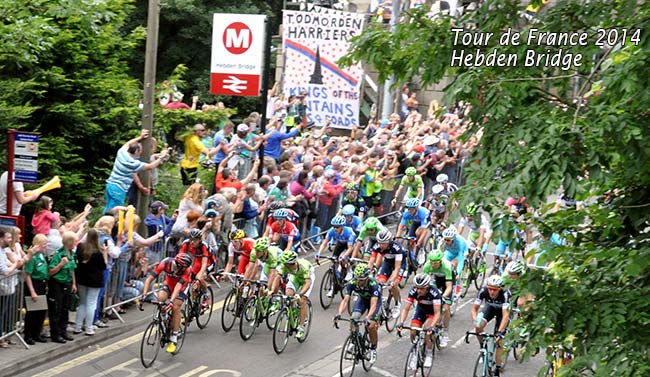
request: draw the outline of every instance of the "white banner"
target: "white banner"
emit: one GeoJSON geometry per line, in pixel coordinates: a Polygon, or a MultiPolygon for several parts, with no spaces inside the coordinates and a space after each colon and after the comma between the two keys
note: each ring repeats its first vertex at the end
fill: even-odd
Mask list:
{"type": "Polygon", "coordinates": [[[319,12],[283,11],[283,43],[285,58],[283,92],[286,96],[299,95],[301,91],[307,91],[308,119],[321,124],[325,119],[329,119],[333,127],[348,128],[359,124],[359,112],[360,88],[363,72],[360,64],[344,69],[339,68],[336,63],[340,57],[347,53],[350,39],[362,32],[364,15],[326,9],[319,12]]]}

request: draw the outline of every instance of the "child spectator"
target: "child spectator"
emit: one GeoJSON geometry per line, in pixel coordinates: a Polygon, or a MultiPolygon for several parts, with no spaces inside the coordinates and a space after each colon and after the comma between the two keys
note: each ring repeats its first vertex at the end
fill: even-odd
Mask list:
{"type": "Polygon", "coordinates": [[[53,205],[53,200],[49,197],[44,195],[38,200],[35,212],[32,218],[31,224],[33,228],[35,234],[43,234],[47,236],[50,231],[52,222],[59,219],[59,212],[51,212],[53,205]]]}

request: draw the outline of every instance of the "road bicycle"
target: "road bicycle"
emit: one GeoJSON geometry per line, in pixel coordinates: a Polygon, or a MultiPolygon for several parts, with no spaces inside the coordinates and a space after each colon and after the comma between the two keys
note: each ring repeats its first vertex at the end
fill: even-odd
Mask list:
{"type": "Polygon", "coordinates": [[[266,322],[266,325],[269,330],[273,330],[276,319],[280,307],[279,302],[281,299],[279,295],[269,296],[266,289],[268,282],[259,280],[244,280],[243,283],[247,283],[253,286],[253,295],[248,298],[244,304],[240,319],[239,331],[241,338],[245,341],[249,340],[253,335],[256,329],[262,322],[266,322]],[[274,305],[277,301],[279,305],[274,305]]]}
{"type": "Polygon", "coordinates": [[[461,298],[465,297],[472,282],[473,282],[476,289],[479,290],[482,288],[486,275],[487,265],[485,255],[478,250],[474,249],[469,252],[470,257],[468,258],[464,267],[467,278],[463,281],[461,298]]]}
{"type": "MultiPolygon", "coordinates": [[[[353,318],[347,319],[340,318],[339,321],[350,322],[350,333],[344,342],[340,358],[340,377],[352,376],[355,368],[360,362],[367,373],[372,367],[370,351],[371,345],[366,322],[367,321],[353,318]],[[360,329],[360,325],[364,325],[363,333],[360,329]]],[[[339,330],[337,322],[333,325],[339,330]]]]}
{"type": "MultiPolygon", "coordinates": [[[[432,358],[435,358],[435,351],[437,347],[439,350],[439,340],[438,331],[433,331],[419,327],[415,327],[403,326],[402,329],[409,330],[415,330],[417,333],[412,346],[408,354],[404,370],[404,377],[414,376],[428,377],[433,369],[433,364],[428,367],[424,366],[427,351],[426,344],[426,337],[430,338],[433,346],[431,350],[431,354],[432,358]]],[[[398,330],[397,335],[401,337],[401,331],[398,330]]]]}
{"type": "MultiPolygon", "coordinates": [[[[281,303],[280,310],[277,316],[273,331],[273,346],[274,350],[277,354],[281,354],[285,349],[288,343],[289,337],[295,334],[300,324],[300,295],[294,296],[280,295],[281,299],[281,303]]],[[[307,297],[307,304],[308,308],[304,326],[304,337],[295,337],[299,343],[303,343],[308,337],[311,325],[313,310],[311,301],[307,297]]]]}
{"type": "Polygon", "coordinates": [[[319,295],[320,303],[323,309],[327,310],[331,305],[335,295],[339,294],[342,299],[344,297],[345,279],[345,273],[339,268],[340,264],[339,258],[335,256],[327,256],[321,255],[315,257],[316,264],[320,266],[320,259],[326,259],[331,261],[330,267],[328,269],[323,275],[320,288],[319,295]]]}
{"type": "Polygon", "coordinates": [[[222,275],[234,278],[233,286],[224,300],[221,316],[221,321],[222,327],[225,332],[229,332],[234,325],[236,319],[240,317],[246,298],[243,293],[241,283],[243,279],[242,275],[219,271],[216,275],[222,275]]]}
{"type": "MultiPolygon", "coordinates": [[[[387,297],[383,293],[382,295],[381,308],[378,323],[378,327],[385,326],[388,333],[392,332],[396,325],[399,317],[399,310],[397,307],[398,303],[389,290],[387,297]]],[[[391,288],[393,284],[389,283],[380,283],[382,290],[391,288]]]]}
{"type": "MultiPolygon", "coordinates": [[[[170,342],[172,331],[172,312],[165,311],[167,303],[155,300],[151,301],[144,300],[155,305],[153,317],[143,334],[140,345],[140,359],[143,367],[148,368],[152,366],[156,359],[160,350],[165,348],[170,342]]],[[[187,325],[185,315],[185,311],[182,307],[181,312],[181,324],[179,332],[177,336],[176,350],[171,355],[175,355],[179,353],[184,343],[187,325]]]]}
{"type": "Polygon", "coordinates": [[[196,320],[197,326],[201,329],[207,327],[212,315],[212,308],[214,301],[214,296],[212,288],[210,286],[206,286],[206,288],[202,288],[199,281],[196,279],[192,281],[190,293],[188,296],[187,305],[185,305],[185,316],[188,325],[194,320],[196,320]]]}
{"type": "MultiPolygon", "coordinates": [[[[469,336],[474,335],[482,337],[483,339],[477,360],[476,360],[473,373],[473,377],[490,377],[494,376],[496,368],[496,360],[495,358],[497,346],[497,334],[479,333],[468,331],[466,331],[465,342],[469,345],[469,336]]],[[[503,355],[502,366],[502,370],[504,369],[507,362],[508,353],[504,351],[503,355]]]]}
{"type": "Polygon", "coordinates": [[[398,287],[403,288],[407,285],[408,280],[411,276],[417,274],[418,269],[423,266],[426,261],[427,256],[430,250],[427,250],[427,245],[430,245],[430,242],[425,242],[423,246],[416,249],[416,244],[417,238],[414,236],[406,236],[404,237],[398,237],[394,240],[402,240],[401,244],[404,249],[407,250],[407,264],[406,274],[400,282],[398,287]]]}

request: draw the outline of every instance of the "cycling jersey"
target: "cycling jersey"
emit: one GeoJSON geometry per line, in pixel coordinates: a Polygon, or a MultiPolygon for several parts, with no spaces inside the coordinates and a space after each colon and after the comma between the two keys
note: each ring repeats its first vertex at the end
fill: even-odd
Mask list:
{"type": "Polygon", "coordinates": [[[346,222],[345,226],[349,227],[356,233],[358,233],[360,229],[362,224],[362,220],[357,216],[353,215],[354,216],[345,216],[346,220],[346,222]],[[348,221],[348,218],[350,218],[350,221],[348,221]]]}
{"type": "Polygon", "coordinates": [[[441,305],[441,301],[442,297],[440,293],[436,287],[429,286],[425,294],[421,296],[417,293],[417,287],[412,287],[408,293],[407,298],[407,302],[412,303],[417,302],[417,307],[422,310],[426,313],[434,313],[434,306],[441,305]]]}
{"type": "Polygon", "coordinates": [[[188,239],[183,242],[179,251],[179,253],[187,253],[193,257],[193,262],[192,266],[191,271],[194,276],[199,273],[201,269],[204,257],[210,259],[210,255],[211,256],[206,243],[203,241],[196,247],[192,246],[191,241],[188,239]]]}
{"type": "Polygon", "coordinates": [[[467,253],[468,255],[468,248],[467,243],[463,237],[459,235],[456,235],[453,242],[449,244],[444,241],[441,244],[441,248],[444,252],[444,259],[450,262],[455,259],[459,260],[458,261],[457,268],[456,272],[459,277],[462,273],[464,265],[464,258],[467,253]]]}
{"type": "MultiPolygon", "coordinates": [[[[267,256],[263,259],[259,259],[259,262],[262,267],[262,273],[267,276],[268,276],[271,270],[272,269],[277,267],[280,255],[282,254],[283,250],[275,246],[269,246],[267,249],[267,256]]],[[[253,249],[250,254],[250,259],[248,260],[252,263],[258,262],[257,250],[253,249]]],[[[261,277],[261,280],[267,280],[265,279],[261,277]]]]}
{"type": "Polygon", "coordinates": [[[297,269],[294,273],[284,264],[277,266],[278,273],[282,276],[288,275],[288,282],[287,287],[290,287],[289,282],[293,283],[296,292],[303,287],[307,279],[311,279],[313,284],[314,274],[314,269],[311,263],[304,259],[300,258],[297,261],[297,269]]]}
{"type": "Polygon", "coordinates": [[[387,229],[380,223],[379,223],[373,235],[370,235],[367,228],[365,224],[362,226],[357,237],[357,241],[363,242],[368,238],[371,240],[376,240],[376,235],[383,231],[387,229]]]}
{"type": "Polygon", "coordinates": [[[434,276],[435,284],[440,291],[444,292],[446,288],[446,282],[448,281],[453,282],[453,273],[452,271],[453,267],[449,261],[442,259],[439,269],[434,269],[428,261],[424,266],[422,272],[434,276]]]}
{"type": "Polygon", "coordinates": [[[402,216],[400,224],[402,226],[406,226],[413,222],[419,222],[420,227],[425,227],[429,225],[429,219],[430,211],[425,208],[420,206],[417,211],[415,215],[411,215],[409,211],[405,211],[402,216]]]}
{"type": "Polygon", "coordinates": [[[346,194],[346,196],[342,199],[341,203],[341,207],[342,209],[345,205],[352,204],[355,208],[355,212],[354,214],[358,216],[361,214],[363,214],[367,213],[367,208],[366,203],[364,199],[358,196],[354,199],[349,199],[346,194]]]}
{"type": "Polygon", "coordinates": [[[394,241],[390,241],[390,246],[385,250],[381,249],[381,245],[378,243],[374,245],[371,249],[371,257],[376,258],[378,253],[384,257],[384,261],[388,260],[393,261],[406,261],[407,252],[401,245],[394,241]]]}
{"type": "Polygon", "coordinates": [[[490,227],[490,223],[488,217],[484,214],[480,214],[480,226],[477,222],[477,218],[475,217],[470,221],[465,217],[461,218],[459,223],[459,227],[469,228],[470,233],[469,241],[475,242],[478,237],[480,233],[480,229],[484,229],[486,233],[489,233],[490,227]]]}
{"type": "Polygon", "coordinates": [[[356,292],[361,299],[366,300],[370,300],[373,296],[381,300],[381,286],[375,278],[369,278],[367,283],[364,287],[360,287],[356,279],[353,279],[348,282],[345,289],[346,295],[352,295],[353,292],[356,292]]]}
{"type": "Polygon", "coordinates": [[[296,240],[300,238],[300,233],[296,225],[286,220],[281,227],[277,221],[271,225],[270,229],[269,238],[272,238],[274,235],[279,233],[282,239],[287,240],[290,238],[296,240]]]}
{"type": "Polygon", "coordinates": [[[332,228],[329,229],[325,237],[326,240],[331,244],[340,243],[353,244],[355,240],[355,234],[353,230],[349,226],[344,226],[340,235],[332,228]]]}
{"type": "Polygon", "coordinates": [[[510,300],[511,296],[508,290],[501,289],[499,293],[495,299],[491,298],[488,291],[487,287],[482,287],[478,293],[474,303],[476,305],[481,305],[484,301],[487,306],[497,309],[508,309],[510,305],[510,300]]]}
{"type": "Polygon", "coordinates": [[[413,180],[411,181],[408,176],[404,175],[401,180],[400,185],[407,187],[406,198],[418,198],[418,189],[422,187],[423,189],[424,184],[421,175],[415,175],[413,180]]]}
{"type": "Polygon", "coordinates": [[[236,253],[239,257],[237,272],[239,274],[243,274],[245,271],[250,259],[250,255],[253,249],[254,244],[255,240],[251,238],[244,238],[240,240],[242,246],[237,250],[231,241],[228,247],[228,257],[233,257],[236,253]]]}
{"type": "MultiPolygon", "coordinates": [[[[167,257],[160,262],[154,269],[149,272],[149,276],[153,276],[154,280],[163,272],[165,273],[164,284],[168,291],[171,293],[177,284],[181,284],[181,292],[185,292],[186,289],[191,281],[191,268],[185,268],[182,272],[178,273],[172,264],[175,258],[167,257]]],[[[182,296],[178,297],[182,299],[182,296]]]]}
{"type": "MultiPolygon", "coordinates": [[[[285,208],[285,209],[288,213],[286,220],[287,221],[292,223],[298,226],[300,218],[300,216],[293,210],[289,208],[285,208]]],[[[275,219],[270,213],[267,219],[266,227],[270,227],[270,226],[277,221],[275,219]]]]}

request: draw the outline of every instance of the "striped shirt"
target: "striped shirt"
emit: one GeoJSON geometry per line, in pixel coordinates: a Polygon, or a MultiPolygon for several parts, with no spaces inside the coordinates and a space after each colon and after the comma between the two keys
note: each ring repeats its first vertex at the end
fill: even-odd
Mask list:
{"type": "Polygon", "coordinates": [[[135,174],[143,169],[146,165],[145,163],[132,157],[128,152],[125,146],[118,151],[111,174],[107,180],[107,183],[115,184],[124,191],[127,192],[134,178],[135,174]]]}

